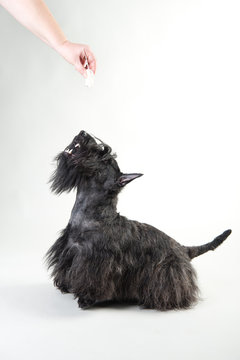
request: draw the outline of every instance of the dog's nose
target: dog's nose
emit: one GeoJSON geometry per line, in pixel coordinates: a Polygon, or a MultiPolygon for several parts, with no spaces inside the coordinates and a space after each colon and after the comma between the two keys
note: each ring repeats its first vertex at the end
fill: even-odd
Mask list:
{"type": "Polygon", "coordinates": [[[85,137],[88,135],[83,129],[81,132],[80,130],[80,136],[85,137]]]}

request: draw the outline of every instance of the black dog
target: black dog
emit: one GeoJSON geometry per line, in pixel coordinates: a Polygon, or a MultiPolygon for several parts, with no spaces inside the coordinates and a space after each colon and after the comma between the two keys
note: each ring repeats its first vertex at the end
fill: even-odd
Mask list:
{"type": "Polygon", "coordinates": [[[57,193],[77,188],[76,200],[67,226],[53,246],[48,250],[47,257],[49,267],[53,267],[52,274],[55,286],[63,292],[73,293],[81,308],[87,308],[97,303],[110,300],[114,300],[118,302],[134,302],[146,308],[152,308],[162,310],[188,308],[198,300],[198,288],[196,284],[196,274],[190,262],[193,258],[217,247],[230,235],[231,230],[227,230],[210,243],[200,246],[187,247],[181,245],[161,231],[149,225],[129,220],[125,217],[119,215],[116,210],[118,192],[127,184],[142,175],[137,173],[123,174],[120,170],[110,147],[102,142],[97,143],[94,138],[82,130],[67,148],[57,156],[57,167],[51,179],[52,183],[51,189],[57,193]]]}

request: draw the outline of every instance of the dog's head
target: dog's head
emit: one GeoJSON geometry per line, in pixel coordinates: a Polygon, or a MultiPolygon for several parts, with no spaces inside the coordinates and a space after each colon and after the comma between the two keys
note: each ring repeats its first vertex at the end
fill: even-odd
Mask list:
{"type": "Polygon", "coordinates": [[[69,191],[76,187],[86,184],[91,183],[109,193],[116,194],[129,182],[142,175],[138,173],[127,174],[123,174],[120,170],[116,160],[116,155],[112,153],[112,149],[100,140],[89,135],[89,134],[82,130],[73,140],[69,146],[56,157],[57,167],[50,180],[52,182],[51,189],[58,194],[64,191],[69,191]]]}

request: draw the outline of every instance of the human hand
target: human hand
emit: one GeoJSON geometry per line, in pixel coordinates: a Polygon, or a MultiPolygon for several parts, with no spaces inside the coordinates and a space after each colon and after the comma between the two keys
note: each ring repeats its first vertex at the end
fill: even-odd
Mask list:
{"type": "Polygon", "coordinates": [[[69,63],[73,65],[78,72],[86,78],[87,78],[87,73],[85,68],[84,67],[86,56],[87,58],[88,64],[90,71],[91,69],[95,75],[96,69],[96,59],[89,46],[84,44],[71,43],[70,41],[66,40],[59,46],[56,49],[69,63]]]}
{"type": "Polygon", "coordinates": [[[43,0],[23,0],[19,1],[13,0],[0,0],[0,4],[4,6],[14,17],[28,29],[31,31],[43,41],[53,48],[71,64],[74,65],[75,69],[79,72],[87,79],[87,73],[84,67],[86,56],[87,58],[89,72],[91,69],[94,75],[96,71],[96,60],[94,55],[88,45],[73,43],[67,40],[64,34],[46,5],[43,0]]]}

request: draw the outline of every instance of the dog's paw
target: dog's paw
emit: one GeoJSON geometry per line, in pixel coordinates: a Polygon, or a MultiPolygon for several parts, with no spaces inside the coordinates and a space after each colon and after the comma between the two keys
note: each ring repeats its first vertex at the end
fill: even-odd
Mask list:
{"type": "Polygon", "coordinates": [[[89,299],[78,299],[78,305],[81,309],[85,310],[90,308],[91,307],[95,304],[95,300],[89,299]]]}

